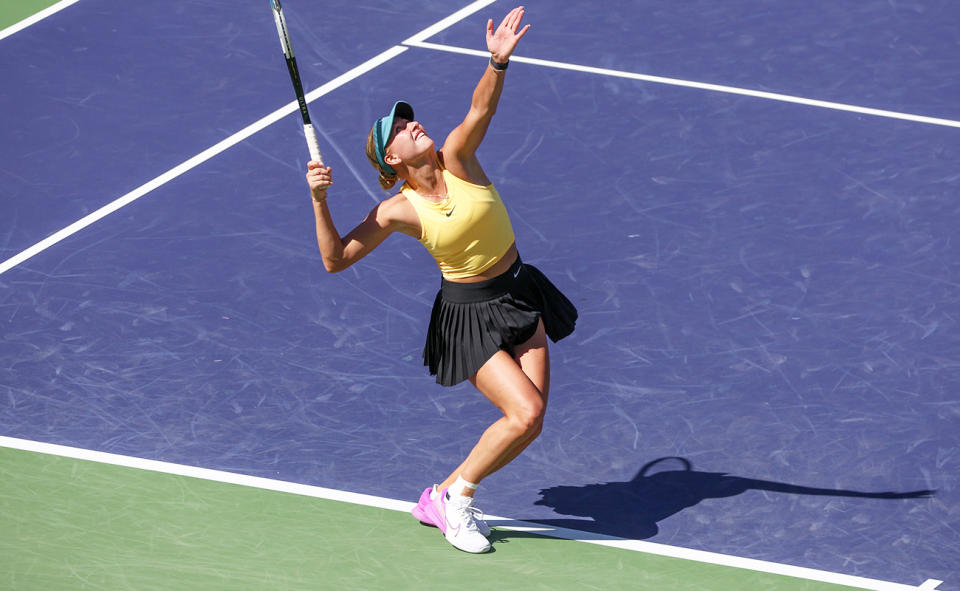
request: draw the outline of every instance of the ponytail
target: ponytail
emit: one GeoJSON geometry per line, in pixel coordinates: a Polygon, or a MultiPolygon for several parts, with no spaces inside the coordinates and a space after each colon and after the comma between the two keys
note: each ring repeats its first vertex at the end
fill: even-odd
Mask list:
{"type": "Polygon", "coordinates": [[[396,183],[399,177],[395,174],[388,174],[381,170],[379,174],[378,180],[381,188],[385,190],[390,190],[396,183]]]}
{"type": "Polygon", "coordinates": [[[366,155],[371,164],[379,172],[378,182],[383,190],[389,190],[395,185],[399,177],[395,174],[387,173],[382,169],[376,154],[374,131],[375,126],[371,130],[366,143],[366,155]]]}

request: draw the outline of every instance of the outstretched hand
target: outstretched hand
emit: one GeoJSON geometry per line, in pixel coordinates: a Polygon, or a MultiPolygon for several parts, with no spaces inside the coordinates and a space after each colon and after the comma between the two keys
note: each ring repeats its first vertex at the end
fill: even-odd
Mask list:
{"type": "Polygon", "coordinates": [[[487,47],[496,62],[507,62],[519,41],[526,33],[531,25],[526,25],[518,32],[524,13],[524,7],[521,6],[511,10],[495,30],[492,18],[488,20],[486,35],[487,47]]]}

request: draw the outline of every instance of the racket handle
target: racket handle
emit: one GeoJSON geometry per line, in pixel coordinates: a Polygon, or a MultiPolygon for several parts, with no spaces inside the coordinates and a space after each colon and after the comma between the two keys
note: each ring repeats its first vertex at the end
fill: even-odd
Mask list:
{"type": "Polygon", "coordinates": [[[304,124],[304,132],[311,159],[318,162],[323,163],[322,156],[320,151],[318,138],[315,130],[312,124],[304,124]]]}

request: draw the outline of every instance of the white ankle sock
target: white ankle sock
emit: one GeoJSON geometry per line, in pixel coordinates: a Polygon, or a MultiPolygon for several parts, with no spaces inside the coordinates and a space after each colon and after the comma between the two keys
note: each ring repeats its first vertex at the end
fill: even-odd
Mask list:
{"type": "Polygon", "coordinates": [[[456,481],[454,483],[448,490],[450,495],[467,496],[463,494],[466,490],[475,491],[479,485],[467,481],[462,478],[462,476],[458,476],[456,481]]]}

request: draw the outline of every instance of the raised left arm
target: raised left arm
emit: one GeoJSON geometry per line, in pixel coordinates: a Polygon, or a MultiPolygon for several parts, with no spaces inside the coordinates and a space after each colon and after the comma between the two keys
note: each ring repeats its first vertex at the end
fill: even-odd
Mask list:
{"type": "MultiPolygon", "coordinates": [[[[470,108],[463,122],[454,129],[445,140],[443,151],[445,164],[455,175],[475,183],[486,185],[489,181],[476,159],[475,153],[485,135],[497,107],[503,86],[505,69],[498,69],[491,64],[486,69],[474,91],[470,108]]],[[[492,61],[501,64],[506,64],[519,41],[529,29],[529,25],[519,28],[525,12],[522,6],[512,10],[495,30],[492,20],[488,20],[486,32],[487,47],[490,52],[492,61]]]]}

